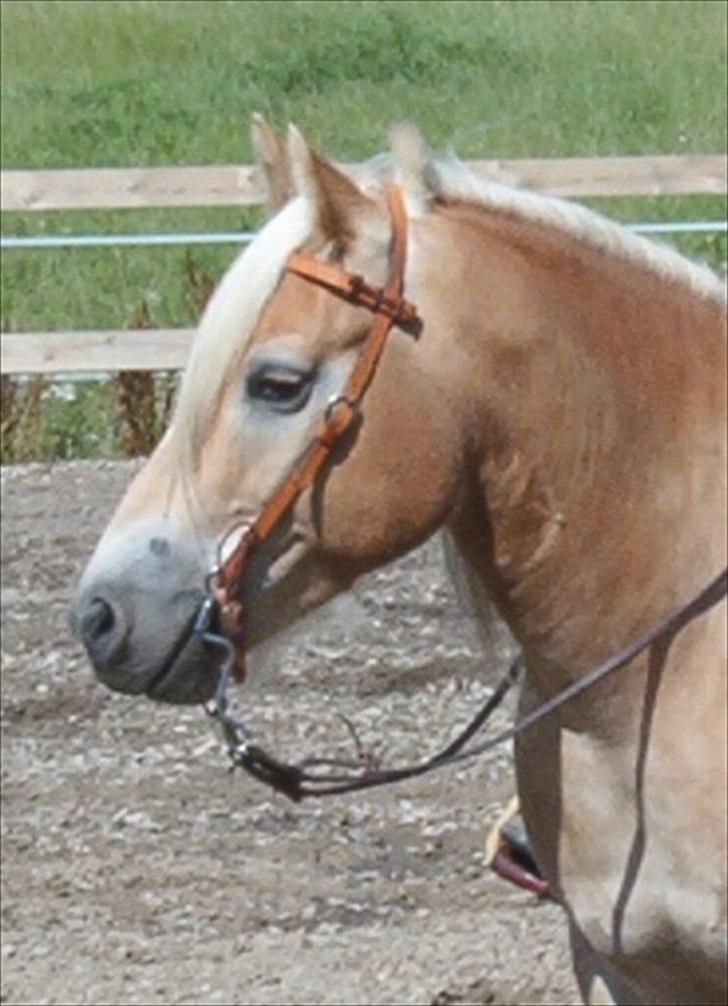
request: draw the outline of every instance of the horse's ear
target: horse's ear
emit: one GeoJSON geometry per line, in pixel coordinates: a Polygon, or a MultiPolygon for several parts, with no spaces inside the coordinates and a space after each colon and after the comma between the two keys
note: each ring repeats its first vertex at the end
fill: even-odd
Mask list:
{"type": "Polygon", "coordinates": [[[267,191],[266,203],[271,214],[276,212],[294,195],[294,188],[289,155],[285,145],[264,117],[259,113],[253,113],[251,121],[251,138],[256,158],[263,172],[267,191]]]}
{"type": "Polygon", "coordinates": [[[395,178],[402,186],[410,200],[416,204],[422,211],[426,211],[437,193],[439,186],[439,180],[432,156],[423,137],[413,124],[404,123],[393,126],[390,132],[390,141],[395,169],[395,178]]]}
{"type": "Polygon", "coordinates": [[[374,201],[362,193],[351,180],[313,150],[296,127],[291,125],[288,132],[288,149],[294,183],[297,193],[311,200],[315,207],[318,223],[324,237],[346,246],[356,237],[367,222],[380,216],[381,212],[374,201]]]}

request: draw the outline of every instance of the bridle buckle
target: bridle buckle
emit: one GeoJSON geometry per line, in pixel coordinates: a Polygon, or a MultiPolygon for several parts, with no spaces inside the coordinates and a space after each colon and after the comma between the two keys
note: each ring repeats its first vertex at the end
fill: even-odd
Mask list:
{"type": "Polygon", "coordinates": [[[324,412],[324,420],[327,422],[331,421],[334,412],[339,405],[344,404],[354,413],[358,410],[359,402],[348,395],[342,393],[333,395],[328,399],[324,412]]]}

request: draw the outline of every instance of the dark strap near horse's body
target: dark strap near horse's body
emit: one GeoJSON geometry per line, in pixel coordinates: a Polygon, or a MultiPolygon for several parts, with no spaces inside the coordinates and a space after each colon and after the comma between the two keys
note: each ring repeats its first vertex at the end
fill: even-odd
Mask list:
{"type": "Polygon", "coordinates": [[[438,754],[417,764],[388,769],[363,768],[360,763],[333,759],[309,759],[297,764],[279,761],[257,745],[242,742],[235,745],[228,734],[232,761],[251,775],[297,802],[306,797],[334,795],[377,787],[419,776],[449,765],[471,759],[522,733],[557,710],[577,695],[592,687],[612,673],[625,665],[654,642],[674,635],[690,621],[710,608],[726,595],[728,584],[728,569],[724,571],[689,603],[674,610],[653,629],[643,634],[627,646],[526,715],[509,728],[477,746],[463,751],[464,745],[488,720],[516,679],[519,661],[515,661],[480,711],[454,741],[438,754]],[[315,771],[319,768],[336,771],[315,771]]]}

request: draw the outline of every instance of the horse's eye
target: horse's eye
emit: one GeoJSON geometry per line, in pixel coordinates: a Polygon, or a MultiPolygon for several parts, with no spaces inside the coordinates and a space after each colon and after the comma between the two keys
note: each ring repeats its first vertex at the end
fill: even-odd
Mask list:
{"type": "Polygon", "coordinates": [[[253,401],[261,403],[277,412],[287,413],[296,412],[304,407],[310,396],[312,384],[312,374],[284,366],[266,365],[249,374],[246,384],[247,396],[253,401]]]}

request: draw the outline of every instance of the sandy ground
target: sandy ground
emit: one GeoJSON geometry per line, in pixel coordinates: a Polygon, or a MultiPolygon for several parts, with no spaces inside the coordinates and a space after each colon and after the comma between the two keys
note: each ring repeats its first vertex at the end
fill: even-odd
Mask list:
{"type": "MultiPolygon", "coordinates": [[[[55,466],[27,466],[3,469],[2,790],[3,889],[2,1002],[15,1004],[138,1003],[341,1004],[576,1003],[561,910],[501,882],[484,869],[483,842],[488,827],[512,792],[510,753],[507,748],[470,767],[376,792],[297,806],[227,769],[222,748],[201,710],[166,708],[112,694],[94,681],[80,649],[67,635],[66,610],[73,584],[134,465],[81,462],[55,466]]],[[[277,749],[294,756],[346,743],[338,711],[353,717],[364,739],[388,759],[420,756],[445,741],[482,700],[507,656],[507,641],[485,657],[445,578],[439,542],[362,581],[352,596],[260,658],[243,696],[247,716],[277,749]]],[[[498,727],[510,720],[512,706],[499,713],[498,727]]]]}

